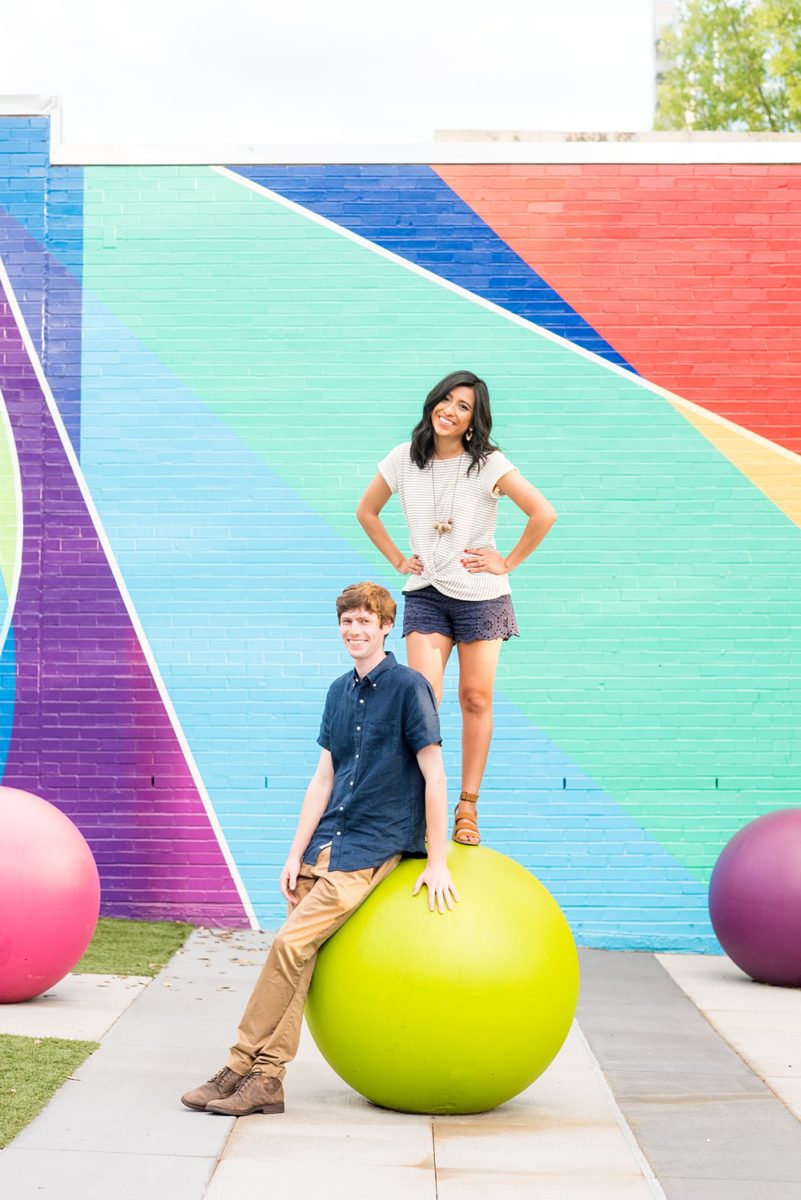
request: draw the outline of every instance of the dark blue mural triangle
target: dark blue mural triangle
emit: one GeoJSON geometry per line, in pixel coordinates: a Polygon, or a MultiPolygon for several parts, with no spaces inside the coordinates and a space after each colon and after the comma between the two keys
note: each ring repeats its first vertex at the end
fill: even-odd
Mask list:
{"type": "Polygon", "coordinates": [[[277,193],[424,268],[631,371],[625,359],[479,217],[428,165],[332,165],[310,166],[280,166],[232,167],[234,172],[277,193]]]}

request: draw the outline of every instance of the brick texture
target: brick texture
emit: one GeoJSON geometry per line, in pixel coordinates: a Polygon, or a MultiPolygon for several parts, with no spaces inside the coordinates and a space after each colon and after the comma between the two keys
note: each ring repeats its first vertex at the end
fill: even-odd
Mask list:
{"type": "MultiPolygon", "coordinates": [[[[98,856],[108,911],[242,923],[245,896],[265,926],[283,915],[276,880],[316,752],[317,721],[328,681],[346,667],[336,636],[332,599],[347,582],[370,577],[402,587],[357,528],[353,509],[379,458],[409,434],[430,384],[456,366],[470,366],[489,380],[499,444],[556,506],[560,519],[541,549],[511,580],[522,638],[503,648],[496,698],[496,731],[481,804],[485,839],[538,874],[562,903],[580,942],[604,947],[715,949],[706,909],[706,882],[720,847],[752,815],[797,802],[801,583],[797,386],[800,279],[796,169],[662,166],[266,167],[52,168],[47,161],[45,123],[0,120],[0,253],[87,484],[85,500],[7,305],[0,349],[0,386],[11,418],[25,501],[22,571],[0,675],[0,749],[6,747],[4,782],[41,791],[81,823],[98,856]],[[649,384],[654,383],[738,424],[725,438],[699,419],[694,426],[649,384]]],[[[458,783],[460,723],[451,668],[442,711],[449,779],[458,783]]],[[[502,505],[498,544],[509,547],[520,533],[521,514],[502,505]]],[[[3,581],[13,600],[13,535],[4,535],[3,581]]],[[[392,505],[386,519],[402,545],[403,519],[392,505]]]]}

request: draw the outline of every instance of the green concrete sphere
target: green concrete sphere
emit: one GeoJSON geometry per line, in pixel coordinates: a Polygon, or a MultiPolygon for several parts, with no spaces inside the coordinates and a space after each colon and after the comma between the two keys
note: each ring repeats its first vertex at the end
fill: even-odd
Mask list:
{"type": "Polygon", "coordinates": [[[308,1026],[324,1058],[350,1086],[380,1107],[415,1113],[474,1113],[494,1108],[529,1086],[553,1060],[567,1036],[577,1005],[579,980],[578,957],[569,927],[556,901],[535,877],[508,857],[483,847],[451,846],[447,861],[461,900],[450,913],[429,912],[425,890],[413,898],[412,887],[425,862],[405,859],[320,951],[306,1008],[308,1026]]]}

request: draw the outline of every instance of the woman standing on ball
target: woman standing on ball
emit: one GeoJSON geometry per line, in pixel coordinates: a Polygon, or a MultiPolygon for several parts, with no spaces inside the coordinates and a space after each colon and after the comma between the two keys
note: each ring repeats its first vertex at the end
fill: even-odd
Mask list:
{"type": "Polygon", "coordinates": [[[462,791],[456,808],[453,839],[464,845],[478,845],[477,801],[492,736],[492,694],[501,643],[518,634],[507,576],[537,548],[557,518],[553,507],[518,471],[490,440],[492,423],[487,385],[470,371],[457,371],[445,377],[428,393],[421,418],[408,442],[395,447],[380,464],[357,509],[357,518],[369,537],[396,570],[410,578],[404,588],[405,601],[403,635],[406,639],[408,664],[428,678],[440,703],[445,667],[455,642],[459,660],[459,699],[462,715],[462,791]],[[501,496],[508,496],[528,518],[518,542],[505,557],[495,548],[496,503],[501,496]],[[380,517],[381,511],[395,491],[399,494],[409,532],[410,552],[407,558],[393,542],[380,517]]]}

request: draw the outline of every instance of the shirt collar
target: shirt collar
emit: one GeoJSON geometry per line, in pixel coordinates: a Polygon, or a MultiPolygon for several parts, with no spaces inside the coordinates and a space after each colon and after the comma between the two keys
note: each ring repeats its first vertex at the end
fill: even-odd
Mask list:
{"type": "Polygon", "coordinates": [[[361,681],[354,667],[353,673],[353,688],[357,687],[362,682],[367,682],[374,686],[382,674],[398,665],[393,652],[387,652],[385,658],[380,661],[361,681]]]}

